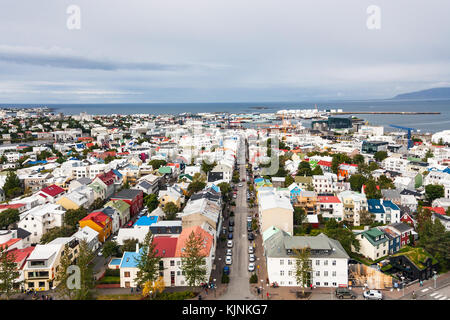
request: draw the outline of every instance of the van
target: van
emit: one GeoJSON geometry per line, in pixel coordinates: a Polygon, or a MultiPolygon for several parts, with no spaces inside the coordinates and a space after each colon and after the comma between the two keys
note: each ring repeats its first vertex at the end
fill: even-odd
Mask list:
{"type": "Polygon", "coordinates": [[[356,299],[356,294],[351,290],[347,288],[336,288],[335,293],[336,297],[340,299],[348,298],[355,299],[356,299]]]}

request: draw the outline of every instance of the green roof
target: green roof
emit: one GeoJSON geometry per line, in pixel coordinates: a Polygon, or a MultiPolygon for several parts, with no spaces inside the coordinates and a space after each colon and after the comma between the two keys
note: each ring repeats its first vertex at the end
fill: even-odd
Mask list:
{"type": "Polygon", "coordinates": [[[439,262],[431,255],[422,248],[419,247],[415,248],[408,246],[406,246],[396,254],[392,255],[393,257],[400,256],[404,256],[408,258],[415,266],[421,270],[425,269],[426,267],[425,263],[428,259],[428,258],[432,259],[432,264],[435,264],[439,262]]]}
{"type": "Polygon", "coordinates": [[[129,204],[122,200],[112,200],[105,204],[105,207],[110,206],[115,208],[120,212],[122,213],[126,211],[130,206],[129,204]]]}
{"type": "Polygon", "coordinates": [[[101,190],[106,189],[105,187],[96,181],[96,182],[90,184],[87,186],[97,191],[101,190]]]}
{"type": "Polygon", "coordinates": [[[372,228],[361,233],[365,236],[365,237],[371,244],[375,246],[388,241],[389,240],[385,237],[382,238],[376,241],[376,237],[383,236],[384,236],[384,233],[380,230],[376,228],[372,228]]]}
{"type": "Polygon", "coordinates": [[[172,172],[172,168],[167,166],[162,166],[164,167],[160,167],[158,170],[159,173],[166,174],[170,174],[172,172]]]}

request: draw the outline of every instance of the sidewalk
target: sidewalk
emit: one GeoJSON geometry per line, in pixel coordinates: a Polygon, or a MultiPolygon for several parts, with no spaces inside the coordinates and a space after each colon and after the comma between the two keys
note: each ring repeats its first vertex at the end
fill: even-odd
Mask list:
{"type": "MultiPolygon", "coordinates": [[[[412,285],[405,287],[403,296],[403,289],[395,289],[392,291],[384,291],[385,296],[391,299],[399,299],[408,300],[412,299],[412,292],[414,291],[418,297],[425,295],[420,291],[426,287],[430,287],[434,288],[434,279],[431,279],[423,281],[423,286],[422,288],[418,282],[412,285]]],[[[436,281],[436,287],[437,289],[450,283],[450,272],[439,275],[436,281]]]]}

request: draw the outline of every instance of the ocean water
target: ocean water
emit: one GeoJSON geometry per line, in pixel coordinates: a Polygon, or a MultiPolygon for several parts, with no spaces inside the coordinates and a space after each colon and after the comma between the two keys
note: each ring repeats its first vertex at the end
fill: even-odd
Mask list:
{"type": "MultiPolygon", "coordinates": [[[[94,104],[23,104],[17,105],[1,104],[0,106],[9,107],[28,107],[47,106],[53,108],[55,113],[76,114],[83,112],[96,115],[117,114],[137,114],[141,113],[162,114],[178,114],[186,112],[196,113],[203,112],[257,113],[267,113],[285,109],[310,109],[315,107],[316,102],[231,102],[229,103],[146,103],[94,104]]],[[[420,129],[422,133],[450,130],[450,100],[366,100],[362,101],[333,101],[316,103],[319,110],[330,109],[343,109],[343,111],[382,111],[439,112],[442,114],[436,115],[356,115],[374,125],[383,125],[387,127],[392,124],[420,129]]]]}

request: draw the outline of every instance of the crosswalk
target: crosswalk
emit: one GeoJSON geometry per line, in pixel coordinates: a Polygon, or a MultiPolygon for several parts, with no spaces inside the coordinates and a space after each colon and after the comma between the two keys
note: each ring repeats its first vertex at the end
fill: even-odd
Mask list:
{"type": "MultiPolygon", "coordinates": [[[[433,292],[429,294],[428,295],[428,296],[436,300],[450,300],[450,298],[445,295],[440,293],[441,292],[433,292]]],[[[428,288],[422,289],[421,292],[424,293],[428,292],[429,291],[434,289],[430,287],[428,288]]]]}

